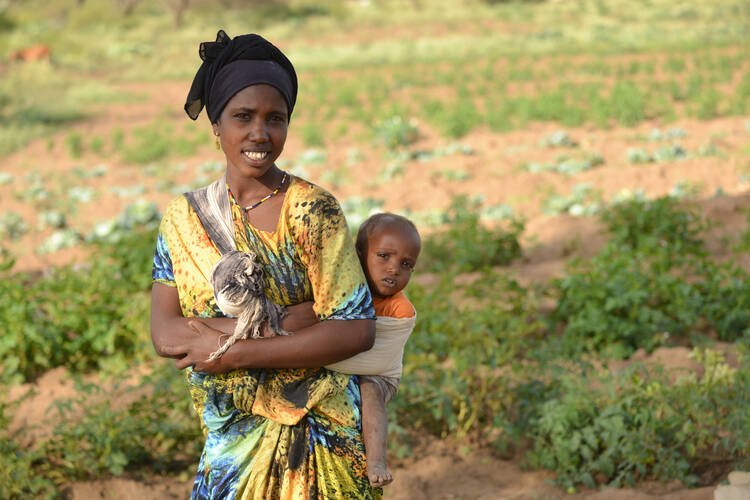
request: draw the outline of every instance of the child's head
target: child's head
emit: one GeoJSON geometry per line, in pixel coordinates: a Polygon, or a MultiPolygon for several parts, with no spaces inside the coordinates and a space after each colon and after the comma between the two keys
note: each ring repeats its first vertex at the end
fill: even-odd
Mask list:
{"type": "Polygon", "coordinates": [[[393,295],[405,288],[409,281],[421,249],[421,241],[418,231],[413,223],[404,217],[390,213],[382,213],[371,216],[360,226],[356,241],[356,249],[371,292],[376,297],[385,297],[393,295]]]}

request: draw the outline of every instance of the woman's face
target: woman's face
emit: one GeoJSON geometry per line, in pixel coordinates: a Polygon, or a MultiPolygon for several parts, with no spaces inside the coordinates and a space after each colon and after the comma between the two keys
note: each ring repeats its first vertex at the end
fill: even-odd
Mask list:
{"type": "Polygon", "coordinates": [[[270,85],[256,84],[243,89],[233,96],[223,110],[217,123],[213,124],[214,133],[219,135],[221,146],[226,156],[228,169],[241,176],[257,178],[263,176],[272,166],[283,150],[286,138],[288,125],[288,114],[286,102],[278,90],[270,85]]]}

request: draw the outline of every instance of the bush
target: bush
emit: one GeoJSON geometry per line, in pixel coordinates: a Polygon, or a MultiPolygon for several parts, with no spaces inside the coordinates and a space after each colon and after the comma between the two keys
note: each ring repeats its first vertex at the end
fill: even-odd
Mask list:
{"type": "Polygon", "coordinates": [[[377,124],[374,130],[375,139],[377,143],[381,143],[390,149],[408,146],[417,140],[419,134],[416,124],[413,120],[406,120],[399,116],[395,116],[382,121],[377,124]]]}
{"type": "MultiPolygon", "coordinates": [[[[623,372],[571,373],[569,369],[564,370],[554,384],[559,392],[540,405],[538,416],[530,424],[533,446],[527,457],[530,466],[555,469],[557,482],[563,486],[607,484],[614,487],[653,477],[663,480],[677,479],[690,486],[701,483],[700,474],[718,465],[742,458],[750,448],[750,418],[735,409],[750,402],[750,371],[730,369],[719,352],[694,350],[693,357],[704,366],[705,373],[700,377],[693,373],[681,377],[672,385],[663,372],[635,365],[623,372]]],[[[703,480],[710,484],[719,479],[715,473],[703,480]]]]}
{"type": "Polygon", "coordinates": [[[453,201],[446,214],[446,224],[443,230],[429,235],[424,239],[422,253],[419,266],[429,271],[437,272],[448,269],[463,272],[482,270],[495,266],[507,265],[522,254],[518,238],[523,230],[523,223],[515,219],[510,220],[508,230],[499,228],[489,229],[480,222],[481,212],[476,202],[472,202],[464,196],[457,196],[453,201]]]}
{"type": "Polygon", "coordinates": [[[55,402],[58,419],[53,436],[42,445],[45,453],[52,465],[66,477],[82,479],[111,474],[122,475],[126,468],[146,468],[163,472],[184,467],[184,460],[196,461],[203,441],[198,420],[190,408],[190,400],[185,389],[184,380],[169,361],[158,364],[154,373],[146,377],[136,387],[121,387],[117,384],[105,390],[94,384],[78,384],[76,397],[55,402]],[[113,403],[125,400],[129,403],[113,403]]]}
{"type": "Polygon", "coordinates": [[[63,365],[77,372],[99,367],[104,360],[109,364],[131,358],[143,350],[147,342],[148,296],[151,280],[148,270],[153,257],[154,231],[136,231],[117,244],[101,244],[98,248],[99,253],[83,266],[70,265],[54,269],[38,278],[26,273],[11,274],[11,269],[0,271],[0,293],[4,298],[5,307],[0,310],[0,320],[7,328],[8,334],[0,337],[0,354],[5,361],[0,368],[0,380],[6,382],[23,382],[52,367],[63,365]],[[117,280],[118,286],[112,287],[113,280],[117,280]]]}
{"type": "Polygon", "coordinates": [[[574,261],[567,276],[554,282],[551,289],[559,299],[550,321],[562,328],[565,348],[570,352],[596,350],[618,357],[626,357],[639,348],[652,349],[671,337],[714,331],[724,340],[738,339],[750,326],[750,316],[747,312],[750,296],[747,273],[730,263],[718,264],[709,259],[700,236],[707,225],[694,208],[681,206],[674,200],[664,198],[651,201],[633,200],[614,206],[603,213],[602,217],[613,236],[605,248],[588,262],[574,261]]]}
{"type": "Polygon", "coordinates": [[[46,459],[43,453],[35,449],[28,449],[18,444],[15,440],[15,436],[8,433],[8,427],[11,421],[11,405],[0,399],[0,498],[11,500],[24,500],[30,498],[39,498],[50,499],[59,497],[54,482],[39,471],[46,463],[46,459]]]}
{"type": "Polygon", "coordinates": [[[701,236],[707,226],[706,222],[695,206],[683,204],[669,196],[652,200],[642,200],[634,199],[614,205],[603,211],[600,216],[612,236],[611,245],[631,250],[639,250],[653,252],[662,249],[674,255],[691,254],[704,255],[704,246],[701,236]]]}

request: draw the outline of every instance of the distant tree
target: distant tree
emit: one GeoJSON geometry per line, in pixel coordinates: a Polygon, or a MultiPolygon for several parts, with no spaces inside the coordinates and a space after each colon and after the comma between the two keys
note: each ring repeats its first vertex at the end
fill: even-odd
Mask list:
{"type": "Polygon", "coordinates": [[[139,0],[116,0],[116,2],[121,9],[123,13],[123,15],[128,16],[132,13],[136,6],[139,0]]]}
{"type": "Polygon", "coordinates": [[[163,0],[163,2],[166,6],[172,13],[174,17],[175,26],[179,28],[182,26],[184,13],[190,5],[190,0],[163,0]]]}

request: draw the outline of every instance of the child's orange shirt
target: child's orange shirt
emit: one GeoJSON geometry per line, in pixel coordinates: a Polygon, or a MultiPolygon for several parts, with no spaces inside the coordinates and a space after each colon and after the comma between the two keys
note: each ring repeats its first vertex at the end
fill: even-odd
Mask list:
{"type": "Polygon", "coordinates": [[[376,316],[382,316],[396,318],[412,318],[416,312],[414,307],[403,292],[401,291],[391,296],[382,298],[373,297],[373,302],[376,316]]]}

